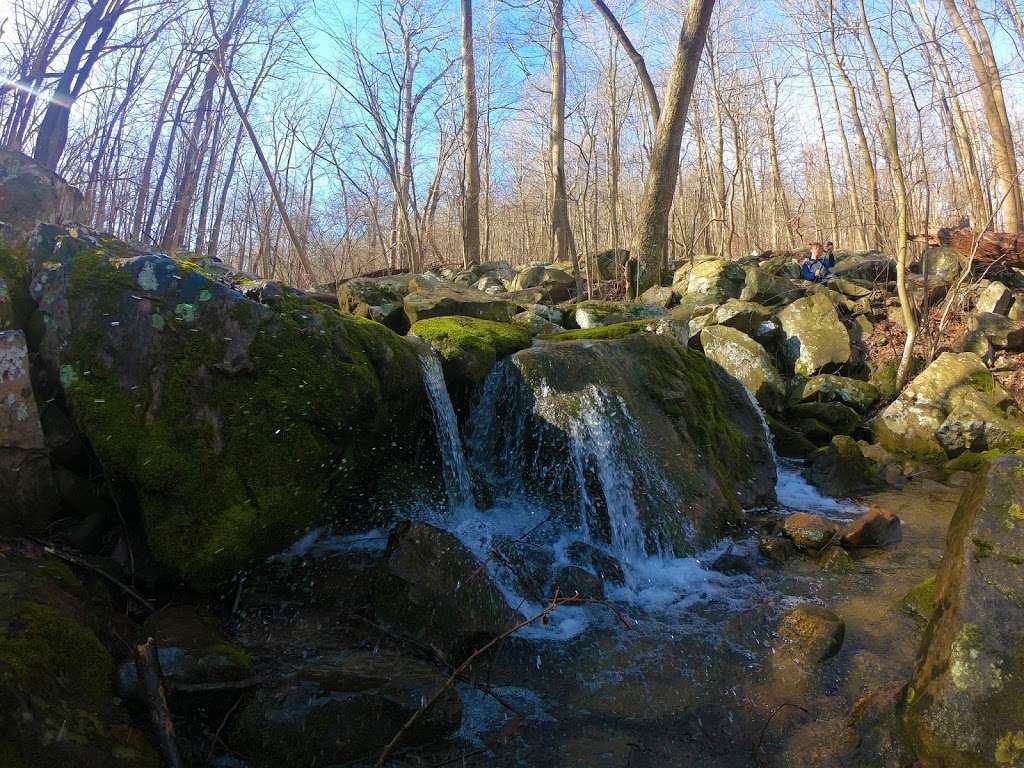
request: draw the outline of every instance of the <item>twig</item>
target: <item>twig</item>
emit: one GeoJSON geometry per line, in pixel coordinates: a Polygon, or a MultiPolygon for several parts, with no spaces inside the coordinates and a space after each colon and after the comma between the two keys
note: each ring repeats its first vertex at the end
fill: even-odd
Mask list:
{"type": "Polygon", "coordinates": [[[753,754],[756,764],[759,766],[763,765],[761,754],[763,742],[768,726],[779,712],[786,707],[792,707],[798,709],[804,713],[809,714],[807,709],[799,705],[788,702],[783,702],[774,709],[762,727],[758,738],[753,747],[753,754]]]}
{"type": "Polygon", "coordinates": [[[101,576],[135,600],[151,613],[156,611],[155,606],[135,589],[119,580],[102,569],[93,565],[84,559],[57,547],[53,543],[40,539],[29,537],[31,541],[43,547],[46,552],[84,569],[101,576]]]}
{"type": "Polygon", "coordinates": [[[150,637],[146,643],[135,646],[134,651],[136,668],[141,689],[161,755],[166,768],[185,768],[177,747],[174,725],[168,705],[165,691],[162,684],[156,642],[150,637]]]}

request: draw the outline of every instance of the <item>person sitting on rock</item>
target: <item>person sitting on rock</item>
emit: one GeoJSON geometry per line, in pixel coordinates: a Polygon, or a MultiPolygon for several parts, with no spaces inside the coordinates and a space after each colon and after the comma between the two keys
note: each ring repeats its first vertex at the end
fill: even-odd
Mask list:
{"type": "Polygon", "coordinates": [[[824,246],[819,242],[810,243],[810,256],[801,262],[801,277],[806,280],[818,283],[823,282],[832,276],[830,270],[823,257],[824,251],[824,246]]]}

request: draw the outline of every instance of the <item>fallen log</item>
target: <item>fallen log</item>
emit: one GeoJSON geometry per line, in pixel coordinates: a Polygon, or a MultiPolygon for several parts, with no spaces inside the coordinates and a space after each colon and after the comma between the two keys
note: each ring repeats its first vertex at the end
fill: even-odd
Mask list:
{"type": "Polygon", "coordinates": [[[973,256],[976,261],[984,263],[998,263],[1005,266],[1024,267],[1024,234],[1002,233],[987,231],[978,232],[970,228],[943,228],[932,234],[908,234],[908,238],[911,242],[924,243],[929,245],[950,247],[963,256],[973,256]]]}

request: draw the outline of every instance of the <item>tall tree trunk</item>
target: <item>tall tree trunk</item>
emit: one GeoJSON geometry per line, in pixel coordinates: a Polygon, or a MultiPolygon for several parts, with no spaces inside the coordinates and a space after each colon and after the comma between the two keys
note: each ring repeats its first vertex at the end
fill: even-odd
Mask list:
{"type": "Polygon", "coordinates": [[[635,238],[636,270],[636,282],[632,285],[633,295],[638,296],[649,287],[659,284],[668,237],[668,223],[679,171],[679,159],[687,112],[714,5],[714,0],[690,0],[678,40],[673,64],[665,94],[662,117],[658,124],[651,160],[639,209],[635,238]]]}
{"type": "Polygon", "coordinates": [[[897,289],[906,331],[906,340],[900,363],[897,370],[896,385],[897,391],[902,390],[908,378],[913,356],[913,349],[917,333],[917,321],[916,312],[908,293],[906,281],[908,250],[907,220],[908,216],[908,198],[902,163],[899,150],[895,105],[888,72],[879,54],[867,17],[864,0],[859,0],[862,32],[877,71],[881,86],[884,117],[882,132],[896,200],[897,254],[897,289]]]}
{"type": "Polygon", "coordinates": [[[813,98],[822,149],[825,173],[827,181],[832,240],[839,241],[839,224],[834,181],[833,177],[832,166],[820,101],[817,90],[810,58],[807,55],[806,62],[807,70],[813,98]]]}
{"type": "Polygon", "coordinates": [[[464,111],[463,117],[464,167],[465,174],[463,208],[463,253],[464,267],[480,263],[480,172],[478,142],[478,116],[473,33],[473,19],[472,0],[461,0],[462,20],[462,42],[464,111]]]}
{"type": "Polygon", "coordinates": [[[551,10],[550,54],[551,60],[550,80],[551,90],[549,147],[549,157],[551,181],[551,204],[550,255],[551,261],[564,261],[569,258],[571,237],[567,200],[564,160],[566,83],[564,37],[563,0],[550,0],[551,10]]]}

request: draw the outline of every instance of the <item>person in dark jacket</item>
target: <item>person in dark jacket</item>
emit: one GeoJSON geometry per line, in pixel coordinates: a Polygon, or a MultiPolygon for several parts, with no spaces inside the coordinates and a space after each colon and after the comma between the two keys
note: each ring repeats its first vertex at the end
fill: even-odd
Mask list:
{"type": "Polygon", "coordinates": [[[834,269],[835,264],[834,245],[832,241],[825,242],[824,248],[823,261],[826,267],[830,270],[834,269]]]}
{"type": "Polygon", "coordinates": [[[830,269],[824,259],[824,246],[819,242],[810,243],[810,256],[801,261],[801,277],[806,280],[819,283],[824,281],[831,277],[830,269]]]}

